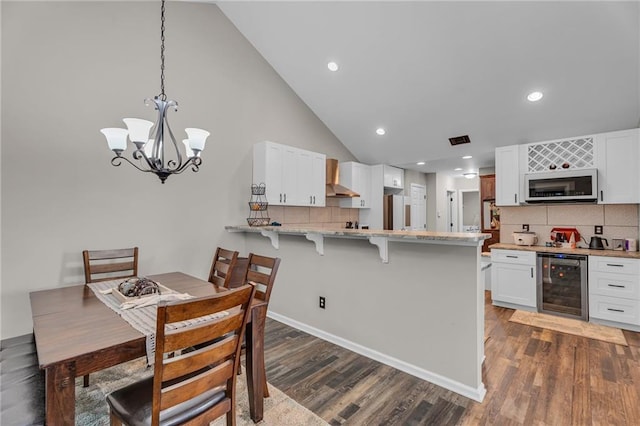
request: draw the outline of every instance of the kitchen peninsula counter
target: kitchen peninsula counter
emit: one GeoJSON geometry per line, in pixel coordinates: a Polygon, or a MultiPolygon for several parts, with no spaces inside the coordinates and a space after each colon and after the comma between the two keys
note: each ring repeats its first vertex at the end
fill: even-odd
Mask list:
{"type": "Polygon", "coordinates": [[[490,234],[323,228],[308,226],[252,227],[240,225],[225,227],[234,245],[241,247],[244,242],[244,251],[282,259],[269,305],[269,317],[475,400],[482,401],[486,391],[482,379],[482,363],[484,356],[484,288],[480,273],[482,243],[490,234]],[[319,307],[319,297],[324,297],[325,307],[319,307]]]}
{"type": "Polygon", "coordinates": [[[225,229],[230,232],[239,232],[258,233],[270,239],[274,248],[279,249],[279,235],[294,235],[303,236],[316,244],[316,250],[320,255],[324,255],[324,237],[335,238],[366,239],[372,244],[378,246],[380,257],[384,263],[388,263],[388,242],[392,241],[454,245],[468,245],[473,246],[482,245],[484,240],[490,238],[492,234],[472,233],[461,233],[417,231],[383,230],[301,227],[293,226],[272,226],[254,227],[243,225],[236,226],[226,226],[225,229]]]}
{"type": "Polygon", "coordinates": [[[501,249],[527,251],[531,251],[543,253],[572,254],[594,256],[601,256],[627,258],[640,259],[640,252],[630,252],[622,250],[599,250],[584,248],[574,248],[576,249],[559,247],[533,246],[525,246],[508,243],[497,243],[488,247],[491,249],[501,249]]]}
{"type": "Polygon", "coordinates": [[[303,235],[309,233],[317,233],[325,236],[346,237],[358,238],[362,237],[366,238],[374,236],[385,237],[396,239],[413,240],[423,240],[426,242],[441,241],[469,243],[475,243],[480,242],[491,237],[491,234],[420,231],[382,230],[359,229],[337,228],[331,228],[287,226],[271,226],[253,227],[245,225],[239,225],[237,226],[226,226],[225,229],[229,231],[251,232],[258,233],[265,231],[271,231],[284,234],[297,235],[303,235]]]}

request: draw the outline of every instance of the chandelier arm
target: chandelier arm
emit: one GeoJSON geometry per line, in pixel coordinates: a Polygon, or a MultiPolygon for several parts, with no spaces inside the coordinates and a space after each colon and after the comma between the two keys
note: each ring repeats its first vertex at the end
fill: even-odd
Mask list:
{"type": "Polygon", "coordinates": [[[162,99],[158,97],[154,97],[152,100],[155,106],[155,109],[158,111],[157,120],[155,124],[155,132],[153,149],[152,153],[152,157],[159,161],[161,166],[164,167],[164,149],[163,145],[164,129],[164,120],[166,112],[165,109],[166,102],[162,99]]]}
{"type": "MultiPolygon", "coordinates": [[[[178,170],[183,168],[183,165],[188,163],[183,163],[182,155],[181,154],[174,135],[169,124],[166,113],[165,111],[164,121],[164,125],[165,124],[169,134],[170,139],[174,147],[176,154],[177,160],[177,164],[174,160],[167,162],[167,167],[173,170],[178,170]]],[[[166,107],[173,106],[177,111],[177,104],[173,101],[169,101],[166,107]]]]}
{"type": "MultiPolygon", "coordinates": [[[[158,169],[157,167],[145,153],[143,147],[142,147],[138,149],[137,149],[132,153],[132,157],[136,160],[140,160],[142,158],[144,159],[149,167],[149,171],[153,171],[158,169]]],[[[138,167],[141,171],[146,169],[142,169],[138,167]]]]}
{"type": "Polygon", "coordinates": [[[179,174],[183,172],[187,167],[191,166],[191,168],[193,172],[197,172],[199,171],[199,167],[202,163],[202,159],[199,157],[193,157],[195,158],[191,158],[186,162],[178,169],[173,173],[175,174],[179,174]]]}
{"type": "Polygon", "coordinates": [[[130,164],[134,167],[140,171],[145,172],[156,172],[152,169],[149,170],[141,168],[133,162],[131,161],[127,158],[122,156],[116,155],[115,157],[111,159],[111,163],[112,165],[117,167],[121,165],[121,161],[123,160],[130,164]]]}

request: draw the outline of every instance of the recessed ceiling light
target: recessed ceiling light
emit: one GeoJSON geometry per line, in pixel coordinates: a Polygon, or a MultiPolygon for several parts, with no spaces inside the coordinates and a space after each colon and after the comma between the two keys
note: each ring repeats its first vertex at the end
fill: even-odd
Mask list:
{"type": "Polygon", "coordinates": [[[420,162],[415,163],[420,166],[425,164],[425,162],[424,161],[420,161],[420,162]]]}
{"type": "Polygon", "coordinates": [[[473,157],[470,155],[466,155],[461,158],[463,159],[470,159],[473,157]]]}
{"type": "Polygon", "coordinates": [[[327,64],[327,66],[329,70],[334,72],[338,70],[339,68],[338,64],[337,63],[332,61],[327,64]]]}
{"type": "Polygon", "coordinates": [[[460,168],[455,168],[454,171],[461,171],[464,169],[460,168]]]}
{"type": "Polygon", "coordinates": [[[534,102],[538,101],[543,98],[543,93],[538,91],[534,91],[527,96],[527,98],[530,102],[534,102]]]}
{"type": "Polygon", "coordinates": [[[383,128],[379,128],[377,129],[376,130],[376,134],[381,136],[386,134],[386,130],[383,128]]]}
{"type": "Polygon", "coordinates": [[[471,172],[467,172],[469,173],[464,173],[463,176],[468,179],[471,179],[476,177],[477,175],[477,173],[471,172]]]}

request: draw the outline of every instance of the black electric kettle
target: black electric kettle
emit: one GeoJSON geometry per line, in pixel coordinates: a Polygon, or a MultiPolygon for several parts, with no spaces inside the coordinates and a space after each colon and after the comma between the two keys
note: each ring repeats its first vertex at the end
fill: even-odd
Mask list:
{"type": "MultiPolygon", "coordinates": [[[[603,240],[608,247],[608,240],[604,238],[596,236],[592,236],[590,241],[589,244],[589,249],[600,250],[604,250],[605,248],[603,242],[603,240]]],[[[583,237],[583,242],[584,240],[586,244],[586,239],[585,241],[583,237]]]]}

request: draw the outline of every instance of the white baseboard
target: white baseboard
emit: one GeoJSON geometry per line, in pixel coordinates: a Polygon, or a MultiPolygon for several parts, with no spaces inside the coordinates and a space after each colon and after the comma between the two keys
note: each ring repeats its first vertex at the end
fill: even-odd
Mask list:
{"type": "Polygon", "coordinates": [[[478,388],[474,388],[433,372],[429,371],[369,348],[316,328],[274,312],[268,311],[267,316],[271,318],[319,338],[335,344],[359,354],[382,363],[444,388],[481,403],[486,393],[486,388],[482,382],[478,388]]]}

